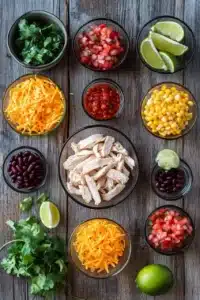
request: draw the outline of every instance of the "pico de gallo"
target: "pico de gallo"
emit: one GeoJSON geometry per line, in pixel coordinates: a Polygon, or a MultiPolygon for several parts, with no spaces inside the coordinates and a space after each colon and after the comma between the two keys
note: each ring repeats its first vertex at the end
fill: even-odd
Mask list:
{"type": "Polygon", "coordinates": [[[97,83],[90,87],[89,87],[84,96],[83,100],[83,104],[84,108],[89,115],[93,118],[97,120],[108,120],[114,118],[119,110],[120,106],[120,95],[117,90],[116,88],[107,83],[97,83]]]}
{"type": "Polygon", "coordinates": [[[90,26],[90,30],[82,32],[78,37],[78,41],[80,52],[80,62],[91,67],[98,70],[107,70],[111,69],[117,65],[119,61],[121,55],[125,50],[122,44],[121,38],[119,32],[115,31],[112,27],[108,26],[106,24],[102,24],[98,25],[90,26]]]}
{"type": "Polygon", "coordinates": [[[185,215],[181,215],[180,211],[170,208],[160,208],[151,215],[148,220],[149,222],[149,234],[147,238],[149,243],[155,248],[157,248],[163,251],[172,251],[181,248],[185,246],[185,242],[188,237],[192,235],[193,229],[190,219],[185,215]]]}

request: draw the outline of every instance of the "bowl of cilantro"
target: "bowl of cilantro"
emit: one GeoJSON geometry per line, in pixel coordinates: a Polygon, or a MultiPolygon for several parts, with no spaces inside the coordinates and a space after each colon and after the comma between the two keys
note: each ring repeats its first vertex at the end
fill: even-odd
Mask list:
{"type": "Polygon", "coordinates": [[[35,10],[26,13],[17,19],[11,27],[8,34],[7,41],[7,45],[11,55],[18,63],[26,68],[31,69],[37,71],[43,71],[52,68],[62,59],[67,45],[68,37],[65,26],[56,16],[48,12],[35,10]]]}

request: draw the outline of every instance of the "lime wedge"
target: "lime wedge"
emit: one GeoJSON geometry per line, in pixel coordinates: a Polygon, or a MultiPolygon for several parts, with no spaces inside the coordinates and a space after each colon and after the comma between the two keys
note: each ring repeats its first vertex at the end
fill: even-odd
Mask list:
{"type": "Polygon", "coordinates": [[[173,40],[166,37],[162,35],[151,31],[149,34],[149,36],[152,40],[156,48],[162,51],[166,51],[176,56],[180,56],[184,54],[188,49],[188,47],[173,40]]]}
{"type": "Polygon", "coordinates": [[[178,155],[175,151],[168,149],[163,149],[157,154],[156,161],[158,164],[158,166],[166,170],[169,170],[173,168],[178,168],[180,163],[180,160],[178,155]]]}
{"type": "Polygon", "coordinates": [[[159,54],[159,53],[155,47],[153,42],[151,38],[147,38],[143,40],[140,46],[140,52],[143,58],[147,64],[156,69],[168,70],[167,69],[167,67],[159,54]]]}
{"type": "Polygon", "coordinates": [[[56,228],[60,221],[60,214],[58,208],[52,202],[46,201],[47,202],[43,202],[40,207],[40,218],[45,227],[52,229],[51,228],[56,228]]]}
{"type": "Polygon", "coordinates": [[[167,68],[171,73],[175,72],[176,69],[178,65],[178,61],[176,57],[175,56],[171,54],[166,52],[162,52],[160,51],[159,53],[161,57],[165,63],[167,67],[167,68]]]}
{"type": "Polygon", "coordinates": [[[156,32],[166,36],[178,42],[182,41],[184,37],[184,30],[182,26],[178,23],[173,21],[164,21],[160,22],[157,22],[151,29],[156,32]]]}

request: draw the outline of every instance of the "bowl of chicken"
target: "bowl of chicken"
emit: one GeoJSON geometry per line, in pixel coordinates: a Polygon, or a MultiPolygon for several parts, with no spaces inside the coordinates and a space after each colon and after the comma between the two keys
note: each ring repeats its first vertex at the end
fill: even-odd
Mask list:
{"type": "Polygon", "coordinates": [[[139,167],[137,155],[134,147],[131,141],[125,134],[114,128],[103,125],[93,125],[81,129],[68,138],[61,151],[59,159],[59,177],[62,185],[67,194],[77,203],[89,208],[98,209],[113,207],[126,199],[132,192],[137,182],[139,171],[139,167]]]}

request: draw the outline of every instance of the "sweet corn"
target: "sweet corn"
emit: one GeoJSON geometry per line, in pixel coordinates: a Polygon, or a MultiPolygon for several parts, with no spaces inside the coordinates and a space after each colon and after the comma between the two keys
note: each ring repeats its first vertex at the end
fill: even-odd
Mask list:
{"type": "Polygon", "coordinates": [[[144,107],[143,111],[142,116],[147,125],[152,132],[164,137],[172,135],[179,135],[185,129],[188,124],[188,121],[192,119],[193,114],[190,110],[194,103],[187,92],[181,91],[174,86],[168,87],[165,85],[163,85],[159,88],[155,88],[152,92],[149,99],[144,107]]]}

